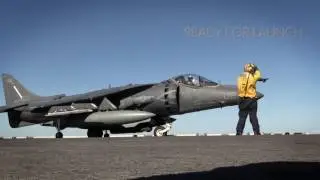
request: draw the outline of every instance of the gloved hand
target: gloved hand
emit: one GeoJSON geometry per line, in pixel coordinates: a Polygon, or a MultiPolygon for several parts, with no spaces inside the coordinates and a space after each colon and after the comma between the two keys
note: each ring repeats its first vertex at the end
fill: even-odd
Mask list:
{"type": "Polygon", "coordinates": [[[264,83],[270,78],[263,78],[262,81],[264,83]]]}

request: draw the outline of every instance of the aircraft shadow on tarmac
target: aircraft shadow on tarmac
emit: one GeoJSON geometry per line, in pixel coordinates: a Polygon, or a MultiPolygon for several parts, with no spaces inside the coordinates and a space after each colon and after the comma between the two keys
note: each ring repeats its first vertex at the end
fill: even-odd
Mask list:
{"type": "Polygon", "coordinates": [[[291,180],[300,179],[298,180],[311,179],[320,179],[320,162],[267,162],[265,163],[260,163],[250,164],[242,166],[232,167],[223,167],[214,169],[210,171],[196,172],[185,173],[179,174],[160,175],[148,177],[137,178],[131,180],[156,180],[160,179],[171,180],[191,180],[205,180],[209,179],[216,180],[224,179],[237,180],[280,180],[286,179],[291,180]]]}

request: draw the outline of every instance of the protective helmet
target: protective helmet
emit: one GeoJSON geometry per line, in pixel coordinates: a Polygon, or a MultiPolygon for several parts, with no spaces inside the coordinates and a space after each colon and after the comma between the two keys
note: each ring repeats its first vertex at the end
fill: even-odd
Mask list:
{"type": "Polygon", "coordinates": [[[252,73],[254,71],[255,67],[255,65],[251,63],[247,63],[249,64],[245,64],[244,68],[244,72],[247,72],[252,73]]]}

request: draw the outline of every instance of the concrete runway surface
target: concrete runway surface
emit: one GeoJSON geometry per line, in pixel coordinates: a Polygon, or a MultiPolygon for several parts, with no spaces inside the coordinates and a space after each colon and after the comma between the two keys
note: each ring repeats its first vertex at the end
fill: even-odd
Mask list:
{"type": "Polygon", "coordinates": [[[127,138],[95,139],[4,139],[0,140],[0,179],[11,180],[17,179],[32,180],[61,179],[66,180],[73,179],[77,180],[86,179],[90,180],[101,179],[147,179],[151,180],[158,179],[229,179],[242,180],[261,179],[265,180],[284,179],[320,179],[320,135],[311,135],[269,136],[244,136],[240,137],[232,136],[204,137],[149,137],[127,138]]]}

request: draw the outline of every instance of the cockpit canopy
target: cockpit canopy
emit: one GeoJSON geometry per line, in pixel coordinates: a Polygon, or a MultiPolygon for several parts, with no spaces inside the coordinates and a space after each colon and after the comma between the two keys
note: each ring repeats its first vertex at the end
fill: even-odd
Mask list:
{"type": "Polygon", "coordinates": [[[212,81],[202,76],[195,74],[184,74],[171,78],[178,83],[180,83],[193,86],[215,86],[219,84],[217,83],[212,81]]]}

